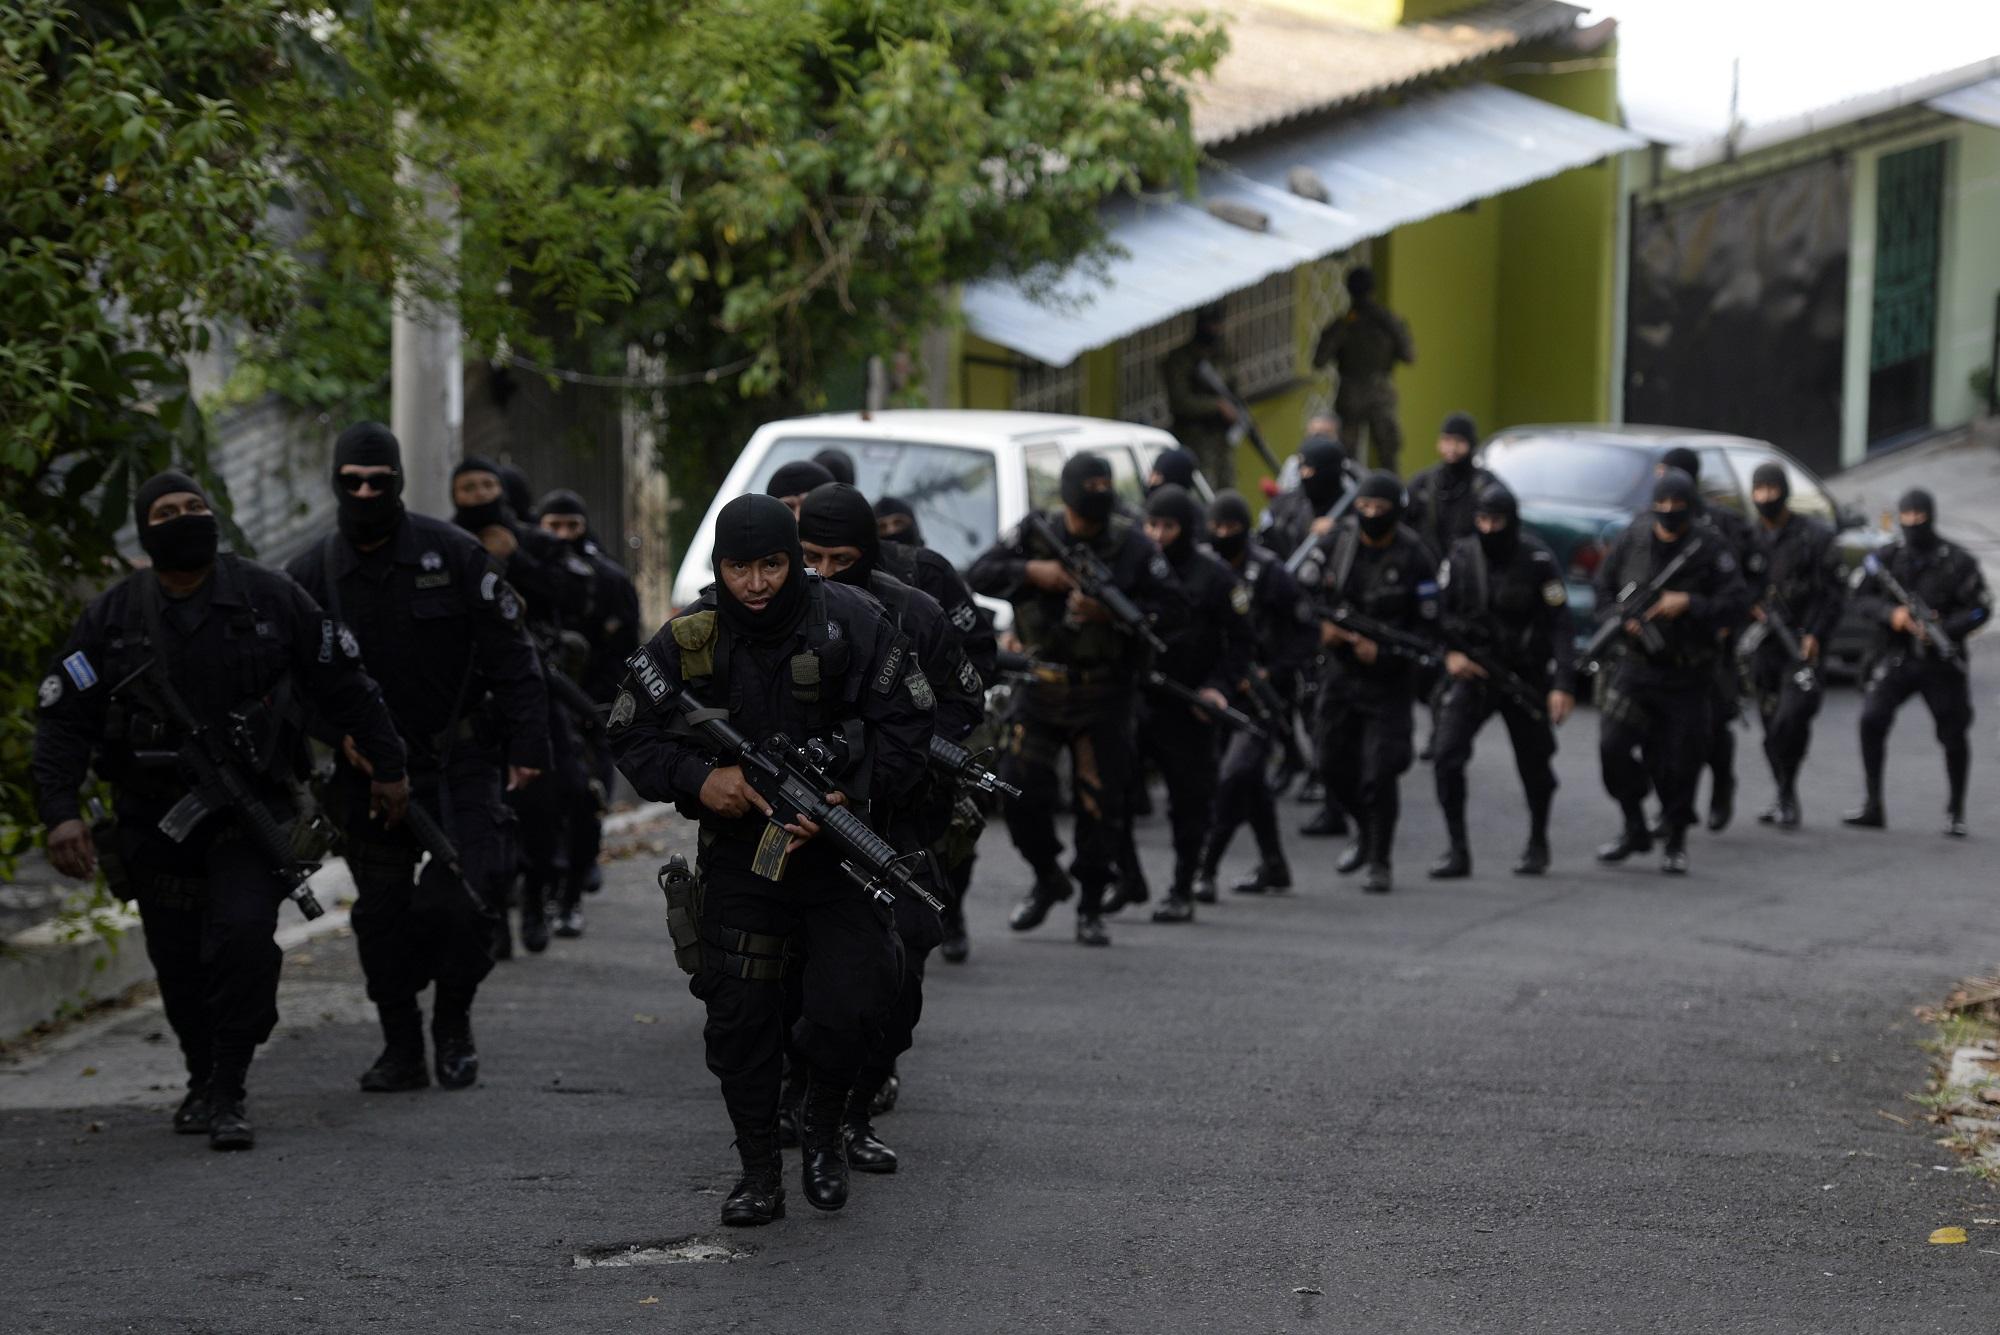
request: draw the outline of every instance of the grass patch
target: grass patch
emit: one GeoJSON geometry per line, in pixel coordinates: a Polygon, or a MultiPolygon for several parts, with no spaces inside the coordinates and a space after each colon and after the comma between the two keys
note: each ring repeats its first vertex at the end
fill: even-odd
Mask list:
{"type": "Polygon", "coordinates": [[[2000,972],[1988,977],[1969,979],[1959,984],[1939,1006],[1919,1009],[1918,1017],[1929,1029],[1920,1044],[1933,1058],[1927,1090],[1910,1096],[1912,1102],[1924,1110],[1924,1118],[1942,1133],[1936,1141],[1962,1157],[1966,1171],[2000,1188],[2000,1133],[1983,1124],[2000,1122],[2000,972]]]}

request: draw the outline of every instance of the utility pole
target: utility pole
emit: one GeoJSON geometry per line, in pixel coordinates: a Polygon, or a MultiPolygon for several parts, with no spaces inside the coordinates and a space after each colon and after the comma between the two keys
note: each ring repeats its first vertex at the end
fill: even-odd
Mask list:
{"type": "MultiPolygon", "coordinates": [[[[429,301],[405,283],[398,284],[392,327],[391,426],[402,447],[405,479],[404,502],[413,512],[448,518],[453,509],[450,491],[451,472],[461,457],[464,413],[461,331],[454,305],[429,301]]],[[[448,183],[430,172],[421,172],[404,159],[404,179],[423,189],[426,221],[439,240],[440,271],[455,280],[459,247],[456,211],[448,183]]]]}

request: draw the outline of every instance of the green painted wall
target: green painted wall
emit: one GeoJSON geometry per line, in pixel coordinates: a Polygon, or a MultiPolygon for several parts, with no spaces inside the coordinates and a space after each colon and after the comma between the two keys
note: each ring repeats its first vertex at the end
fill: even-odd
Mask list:
{"type": "Polygon", "coordinates": [[[963,353],[965,357],[983,359],[979,361],[966,360],[961,362],[957,380],[960,406],[967,409],[1009,409],[1012,405],[1016,378],[1014,372],[1005,365],[990,365],[989,361],[1012,361],[1018,354],[973,335],[964,338],[963,353]]]}
{"type": "Polygon", "coordinates": [[[1436,429],[1448,413],[1461,410],[1471,413],[1485,431],[1497,408],[1496,332],[1499,320],[1499,272],[1503,202],[1487,200],[1471,208],[1398,229],[1387,247],[1387,262],[1377,261],[1384,302],[1409,323],[1415,344],[1416,364],[1401,368],[1396,377],[1404,439],[1401,467],[1406,476],[1436,461],[1436,429]]]}
{"type": "MultiPolygon", "coordinates": [[[[1481,421],[1485,430],[1534,421],[1602,421],[1610,416],[1619,181],[1615,159],[1511,191],[1498,202],[1501,214],[1499,325],[1496,332],[1497,392],[1493,421],[1481,421]]],[[[1608,67],[1508,79],[1506,87],[1600,120],[1617,119],[1615,69],[1608,67]]]]}
{"type": "Polygon", "coordinates": [[[1997,302],[2000,298],[2000,130],[1965,122],[1948,154],[1939,285],[1940,304],[1933,400],[1934,420],[1941,425],[1958,425],[1984,413],[1984,403],[1970,385],[1973,370],[1991,365],[1997,302]]]}

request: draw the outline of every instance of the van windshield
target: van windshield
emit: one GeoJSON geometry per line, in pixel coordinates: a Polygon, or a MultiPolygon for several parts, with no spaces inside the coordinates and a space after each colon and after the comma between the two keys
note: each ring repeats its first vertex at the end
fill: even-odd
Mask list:
{"type": "Polygon", "coordinates": [[[854,461],[857,487],[872,501],[894,495],[909,503],[917,516],[926,544],[963,570],[997,539],[999,520],[994,455],[982,450],[913,441],[885,441],[793,436],[773,440],[751,480],[751,490],[761,492],[772,474],[785,463],[806,459],[825,449],[840,449],[854,461]]]}

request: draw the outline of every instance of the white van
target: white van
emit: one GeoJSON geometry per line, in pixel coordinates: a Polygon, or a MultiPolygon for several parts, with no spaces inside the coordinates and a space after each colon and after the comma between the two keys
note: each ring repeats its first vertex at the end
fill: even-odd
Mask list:
{"type": "MultiPolygon", "coordinates": [[[[1135,508],[1143,502],[1144,480],[1156,454],[1177,444],[1169,432],[1141,425],[1079,416],[976,410],[892,410],[786,419],[764,425],[752,436],[709,506],[675,577],[672,596],[676,608],[692,603],[713,579],[712,550],[714,520],[721,506],[738,495],[762,491],[776,468],[831,447],[843,450],[854,460],[857,487],[873,501],[890,494],[908,502],[917,516],[926,544],[963,570],[1032,508],[1049,509],[1059,502],[1059,472],[1069,455],[1089,451],[1110,461],[1117,493],[1135,508]]],[[[1007,624],[1006,606],[982,599],[1007,624]]]]}

